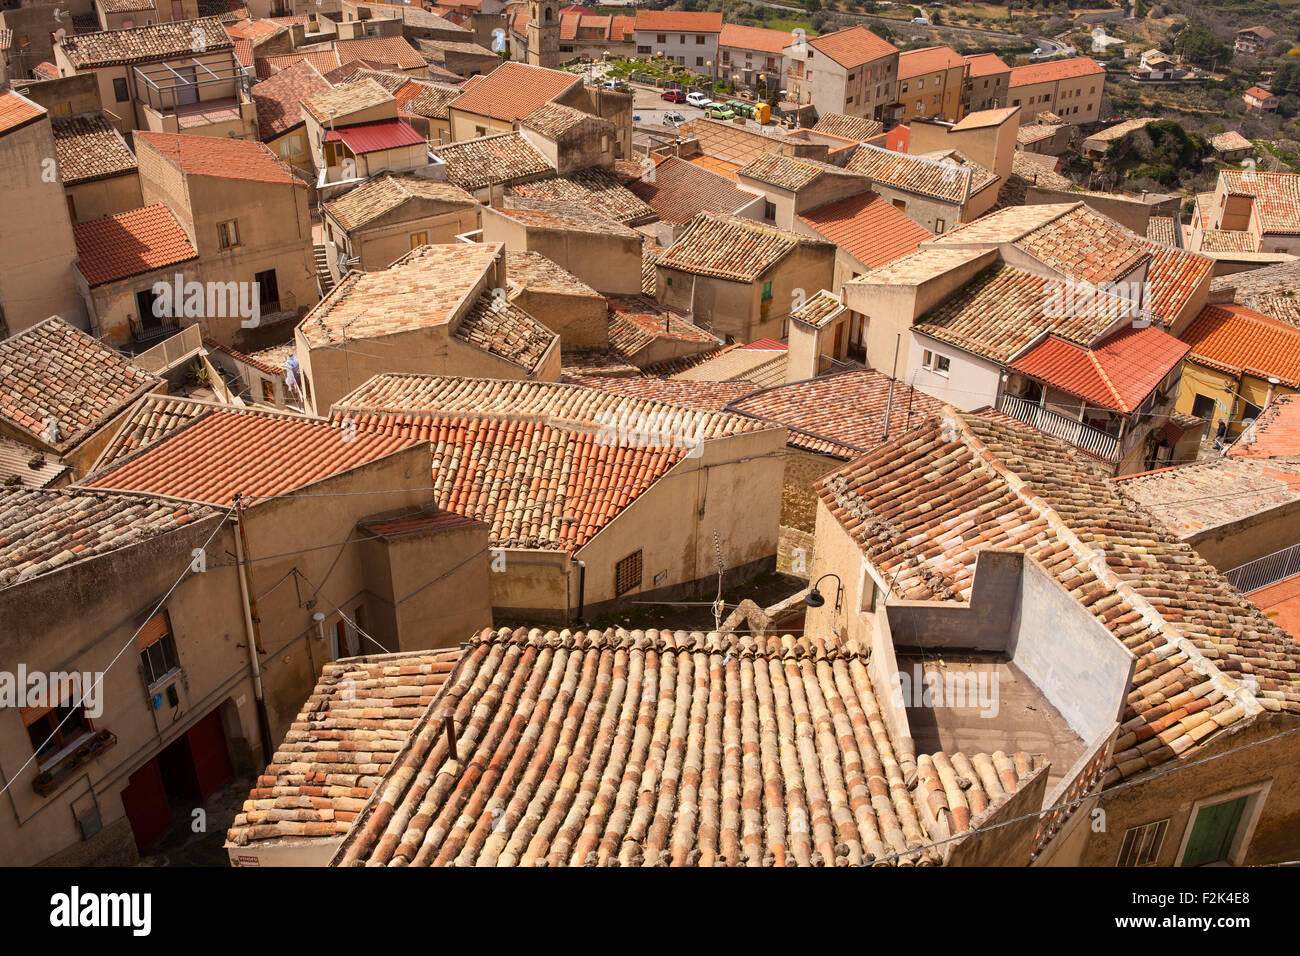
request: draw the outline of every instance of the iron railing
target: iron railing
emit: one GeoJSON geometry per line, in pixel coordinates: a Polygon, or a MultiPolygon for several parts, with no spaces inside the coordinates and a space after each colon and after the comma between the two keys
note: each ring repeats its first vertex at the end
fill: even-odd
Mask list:
{"type": "Polygon", "coordinates": [[[1227,571],[1223,574],[1233,586],[1246,593],[1256,591],[1300,572],[1300,542],[1227,571]]]}
{"type": "Polygon", "coordinates": [[[1117,438],[1086,424],[1008,393],[1003,393],[999,405],[1000,411],[1030,426],[1059,438],[1094,457],[1107,462],[1118,461],[1119,445],[1117,438]]]}

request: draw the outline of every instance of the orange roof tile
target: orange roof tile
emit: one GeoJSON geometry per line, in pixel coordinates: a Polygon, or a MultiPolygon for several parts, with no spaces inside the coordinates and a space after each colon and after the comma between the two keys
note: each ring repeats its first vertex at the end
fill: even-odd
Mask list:
{"type": "Polygon", "coordinates": [[[1010,88],[1075,78],[1083,76],[1104,74],[1104,68],[1090,57],[1075,57],[1015,67],[1011,69],[1010,88]]]}
{"type": "Polygon", "coordinates": [[[197,254],[184,229],[166,205],[160,203],[74,225],[74,237],[79,257],[77,267],[91,287],[97,286],[162,268],[197,259],[197,254]]]}
{"type": "Polygon", "coordinates": [[[1300,386],[1300,330],[1244,306],[1227,304],[1207,306],[1179,338],[1191,346],[1190,360],[1234,374],[1248,373],[1263,378],[1274,376],[1290,387],[1300,386]]]}
{"type": "Polygon", "coordinates": [[[451,109],[511,122],[522,119],[582,80],[576,75],[515,62],[506,62],[485,76],[449,105],[451,109]]]}
{"type": "Polygon", "coordinates": [[[363,37],[336,41],[335,46],[341,62],[362,59],[384,63],[393,63],[405,70],[420,69],[426,66],[423,56],[402,36],[390,37],[363,37]]]}
{"type": "Polygon", "coordinates": [[[306,186],[275,155],[265,144],[250,141],[217,137],[148,132],[135,130],[138,154],[140,141],[153,146],[186,174],[269,183],[285,183],[306,186]]]}
{"type": "Polygon", "coordinates": [[[7,133],[22,126],[44,115],[46,111],[38,105],[11,90],[4,89],[0,91],[0,134],[7,133]]]}
{"type": "Polygon", "coordinates": [[[345,442],[342,430],[320,421],[213,411],[178,430],[169,437],[126,458],[86,480],[88,487],[145,492],[222,506],[231,505],[236,494],[262,499],[290,492],[415,444],[410,438],[358,432],[345,442]]]}
{"type": "Polygon", "coordinates": [[[901,52],[899,56],[899,67],[898,74],[900,80],[962,66],[964,62],[962,56],[946,46],[933,46],[901,52]]]}
{"type": "Polygon", "coordinates": [[[256,106],[259,138],[265,141],[275,138],[303,123],[302,101],[330,88],[329,84],[309,60],[304,59],[252,86],[250,92],[256,106]]]}
{"type": "Polygon", "coordinates": [[[733,213],[758,199],[755,194],[738,189],[731,180],[710,171],[697,164],[669,156],[656,163],[653,180],[635,180],[627,187],[636,195],[646,202],[663,221],[682,226],[701,212],[733,213]]]}
{"type": "Polygon", "coordinates": [[[1226,453],[1231,458],[1266,458],[1300,456],[1300,399],[1292,395],[1279,395],[1274,398],[1261,413],[1254,424],[1244,432],[1226,453]]]}
{"type": "Polygon", "coordinates": [[[895,46],[862,26],[858,25],[842,30],[809,39],[807,43],[818,52],[825,54],[847,69],[852,69],[875,60],[898,53],[895,46]]]}
{"type": "Polygon", "coordinates": [[[731,23],[725,23],[722,28],[719,39],[719,46],[745,50],[751,50],[774,54],[781,54],[784,48],[794,42],[794,36],[791,32],[731,23]]]}
{"type": "Polygon", "coordinates": [[[876,193],[866,192],[856,196],[823,205],[800,215],[799,219],[825,238],[835,243],[870,268],[877,268],[915,251],[921,242],[931,238],[931,234],[876,193]]]}
{"type": "Polygon", "coordinates": [[[987,53],[966,57],[966,61],[969,67],[968,77],[976,78],[1010,73],[1011,68],[994,53],[987,53]]]}
{"type": "Polygon", "coordinates": [[[720,33],[723,28],[723,15],[719,12],[695,12],[664,10],[643,10],[637,10],[634,30],[645,32],[657,31],[703,33],[720,33]]]}

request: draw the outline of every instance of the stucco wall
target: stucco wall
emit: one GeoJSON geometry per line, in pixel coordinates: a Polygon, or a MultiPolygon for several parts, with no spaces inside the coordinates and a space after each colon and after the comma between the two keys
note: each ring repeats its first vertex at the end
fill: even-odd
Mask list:
{"type": "Polygon", "coordinates": [[[78,224],[118,213],[140,208],[143,204],[139,174],[133,171],[129,174],[69,186],[64,189],[72,200],[75,216],[74,223],[78,224]]]}

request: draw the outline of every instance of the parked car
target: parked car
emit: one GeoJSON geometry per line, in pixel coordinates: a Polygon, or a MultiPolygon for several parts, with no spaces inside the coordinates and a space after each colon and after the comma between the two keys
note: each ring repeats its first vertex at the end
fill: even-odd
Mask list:
{"type": "Polygon", "coordinates": [[[661,93],[661,99],[674,103],[683,103],[687,101],[687,95],[682,89],[667,89],[661,93]]]}
{"type": "Polygon", "coordinates": [[[619,81],[615,79],[607,79],[602,83],[602,88],[606,90],[617,90],[621,85],[619,81]]]}
{"type": "Polygon", "coordinates": [[[711,99],[705,94],[698,92],[692,92],[686,96],[686,102],[690,105],[700,108],[706,109],[712,105],[711,99]]]}
{"type": "Polygon", "coordinates": [[[686,122],[686,117],[680,112],[669,111],[662,114],[662,118],[665,124],[679,125],[686,122]]]}
{"type": "Polygon", "coordinates": [[[735,112],[725,105],[717,104],[719,105],[712,105],[706,109],[706,116],[713,119],[728,120],[735,117],[735,112]]]}
{"type": "Polygon", "coordinates": [[[910,21],[915,24],[927,24],[930,22],[924,17],[915,17],[910,21]]]}

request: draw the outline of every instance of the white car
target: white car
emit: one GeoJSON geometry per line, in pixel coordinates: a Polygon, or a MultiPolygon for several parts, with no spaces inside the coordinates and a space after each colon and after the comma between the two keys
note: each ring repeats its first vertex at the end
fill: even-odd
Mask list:
{"type": "Polygon", "coordinates": [[[705,94],[697,92],[688,93],[686,100],[689,105],[700,108],[706,108],[712,105],[711,99],[705,94]]]}

